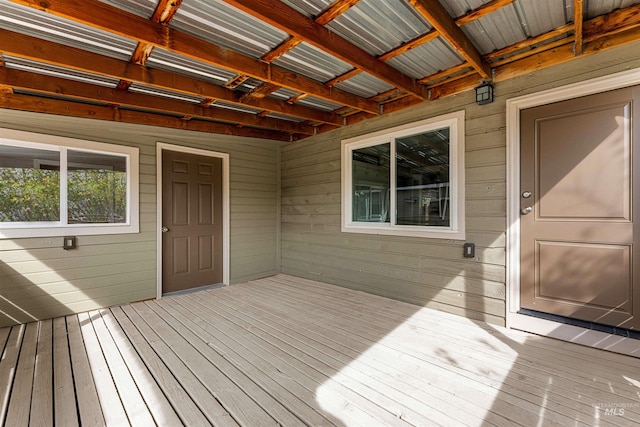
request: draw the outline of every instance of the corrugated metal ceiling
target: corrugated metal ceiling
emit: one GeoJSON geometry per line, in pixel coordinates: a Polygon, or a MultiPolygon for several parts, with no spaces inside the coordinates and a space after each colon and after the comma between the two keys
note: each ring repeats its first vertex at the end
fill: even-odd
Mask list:
{"type": "Polygon", "coordinates": [[[260,21],[245,13],[232,7],[220,0],[188,0],[183,2],[170,24],[171,28],[176,28],[192,34],[221,46],[258,58],[271,50],[289,36],[288,34],[260,21]]]}
{"type": "Polygon", "coordinates": [[[14,69],[32,72],[38,74],[63,78],[74,81],[92,84],[105,87],[114,88],[118,85],[119,80],[107,76],[90,73],[35,61],[23,58],[15,57],[8,55],[1,55],[5,66],[10,69],[14,69]]]}
{"type": "Polygon", "coordinates": [[[69,21],[41,11],[16,5],[5,0],[0,0],[0,28],[6,29],[69,46],[112,57],[125,60],[129,59],[137,44],[135,41],[85,25],[69,21]]]}
{"type": "Polygon", "coordinates": [[[432,28],[425,19],[418,15],[415,10],[400,0],[362,0],[326,26],[352,43],[360,47],[372,55],[378,56],[389,51],[397,46],[427,32],[432,28]]]}
{"type": "MultiPolygon", "coordinates": [[[[247,79],[234,71],[171,51],[170,43],[164,48],[155,47],[148,58],[142,58],[145,66],[231,88],[239,96],[248,96],[265,81],[272,70],[258,60],[290,37],[288,33],[232,6],[224,0],[183,0],[168,26],[174,30],[196,36],[218,46],[253,58],[257,67],[246,75],[261,76],[247,79]],[[237,81],[233,86],[225,86],[231,81],[237,81]]],[[[445,70],[458,68],[449,77],[457,77],[466,59],[442,36],[397,52],[406,43],[434,31],[434,27],[406,0],[360,0],[344,10],[325,26],[329,31],[363,50],[373,57],[388,54],[387,64],[414,80],[420,80],[445,70]]],[[[482,55],[548,32],[573,22],[573,0],[515,0],[463,26],[462,30],[482,55]]],[[[67,19],[7,0],[0,0],[0,28],[129,62],[138,44],[136,40],[67,19]]],[[[338,77],[335,89],[368,100],[394,89],[388,78],[371,69],[354,69],[351,57],[346,61],[310,43],[303,41],[276,58],[272,63],[273,71],[282,68],[323,85],[338,77]],[[347,72],[348,78],[339,77],[347,72]]],[[[204,97],[139,82],[126,86],[113,78],[23,58],[0,51],[5,67],[109,87],[128,87],[130,91],[194,103],[206,101],[204,97]]],[[[294,78],[287,89],[273,83],[271,90],[259,95],[273,102],[285,102],[320,112],[353,111],[355,104],[348,105],[320,92],[305,94],[307,83],[299,85],[294,78]]],[[[584,0],[584,18],[588,19],[607,14],[615,10],[640,4],[640,0],[584,0]]],[[[98,0],[104,3],[148,20],[153,14],[160,0],[98,0]]],[[[285,4],[312,20],[334,5],[334,0],[281,0],[285,4]]],[[[492,2],[488,0],[439,0],[453,20],[492,2]]],[[[228,96],[231,101],[207,100],[216,108],[224,108],[252,115],[262,113],[261,109],[228,96]]],[[[296,122],[304,120],[279,111],[267,111],[262,115],[296,122]]],[[[572,43],[572,30],[568,26],[565,33],[542,42],[546,43],[565,37],[564,43],[572,43]]],[[[273,8],[281,3],[274,0],[273,8]]]]}

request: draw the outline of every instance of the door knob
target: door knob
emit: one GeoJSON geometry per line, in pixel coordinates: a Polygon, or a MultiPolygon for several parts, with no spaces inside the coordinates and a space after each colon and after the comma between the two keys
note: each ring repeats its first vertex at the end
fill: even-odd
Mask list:
{"type": "Polygon", "coordinates": [[[523,208],[522,207],[521,212],[524,215],[530,214],[528,213],[532,212],[532,207],[528,206],[523,208]]]}
{"type": "Polygon", "coordinates": [[[522,193],[522,197],[525,198],[530,198],[532,195],[533,194],[529,191],[525,191],[522,193]]]}
{"type": "Polygon", "coordinates": [[[164,225],[161,229],[162,232],[165,233],[169,231],[169,228],[165,226],[164,225]]]}

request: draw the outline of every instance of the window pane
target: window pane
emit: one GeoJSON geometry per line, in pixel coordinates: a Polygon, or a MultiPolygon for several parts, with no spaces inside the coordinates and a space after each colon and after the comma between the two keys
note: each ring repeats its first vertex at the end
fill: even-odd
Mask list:
{"type": "Polygon", "coordinates": [[[68,224],[85,223],[126,223],[127,202],[126,191],[127,186],[126,157],[111,155],[69,150],[67,159],[68,163],[68,224]]]}
{"type": "Polygon", "coordinates": [[[60,158],[60,152],[0,145],[0,222],[35,222],[60,221],[60,174],[59,170],[60,158]]]}
{"type": "Polygon", "coordinates": [[[439,226],[448,227],[450,223],[449,216],[449,164],[450,160],[449,155],[450,130],[448,127],[402,138],[396,139],[397,209],[397,225],[439,226]]]}
{"type": "Polygon", "coordinates": [[[352,173],[353,197],[352,204],[353,216],[352,220],[360,222],[390,222],[389,206],[390,170],[390,143],[352,150],[352,173]]]}

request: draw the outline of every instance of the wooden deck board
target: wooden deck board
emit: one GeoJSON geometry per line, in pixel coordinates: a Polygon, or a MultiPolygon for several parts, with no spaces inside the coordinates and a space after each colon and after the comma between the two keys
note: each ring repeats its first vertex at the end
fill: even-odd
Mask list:
{"type": "MultiPolygon", "coordinates": [[[[199,311],[196,306],[197,300],[193,297],[187,307],[214,324],[221,322],[209,320],[217,312],[226,312],[225,316],[234,321],[240,329],[234,335],[242,339],[242,330],[248,330],[257,338],[245,339],[247,348],[260,337],[263,346],[271,348],[267,354],[271,361],[278,362],[277,367],[282,371],[295,369],[295,378],[299,381],[307,377],[312,381],[304,384],[312,391],[323,384],[331,385],[333,399],[340,397],[334,404],[338,407],[349,405],[352,409],[351,417],[357,417],[356,408],[360,410],[360,421],[371,423],[392,423],[401,425],[405,422],[392,415],[403,411],[403,417],[424,423],[428,421],[433,423],[437,417],[432,417],[429,421],[410,407],[420,406],[420,402],[416,400],[402,410],[398,406],[390,397],[394,392],[387,387],[383,395],[379,390],[385,387],[382,381],[366,381],[371,378],[366,377],[354,387],[354,380],[351,376],[340,382],[332,380],[333,373],[349,359],[337,360],[332,348],[327,346],[321,351],[309,351],[304,349],[314,349],[314,342],[305,335],[293,333],[293,328],[274,328],[277,319],[269,319],[263,323],[252,308],[252,318],[245,316],[234,316],[233,310],[225,306],[223,297],[219,297],[208,305],[209,311],[201,303],[199,311]],[[366,384],[368,388],[364,393],[359,384],[366,384]],[[363,400],[359,392],[365,394],[369,399],[363,400]],[[377,400],[377,404],[370,404],[370,400],[377,400]],[[381,407],[384,401],[386,407],[381,407]]],[[[226,331],[234,326],[221,326],[226,331]]],[[[238,301],[231,301],[234,307],[238,301]]],[[[261,352],[258,357],[264,356],[261,352]]]]}
{"type": "Polygon", "coordinates": [[[189,328],[191,332],[202,339],[200,346],[206,345],[225,357],[253,381],[279,401],[285,403],[296,416],[312,425],[325,425],[329,422],[317,412],[313,411],[301,396],[312,400],[312,395],[301,388],[289,377],[284,375],[270,362],[271,358],[267,352],[261,352],[257,355],[237,341],[232,341],[217,329],[214,330],[210,324],[200,321],[204,317],[196,310],[192,310],[187,307],[193,314],[197,315],[198,322],[189,322],[184,314],[174,307],[175,300],[168,304],[159,304],[162,309],[189,328]],[[238,343],[242,351],[238,352],[238,343]]]}
{"type": "MultiPolygon", "coordinates": [[[[361,350],[355,350],[356,353],[362,352],[362,348],[368,348],[367,352],[374,357],[365,360],[387,361],[387,365],[380,371],[391,370],[397,372],[402,372],[402,367],[407,374],[403,377],[404,381],[396,381],[398,390],[404,393],[414,383],[424,386],[424,382],[418,381],[413,381],[412,373],[420,372],[422,376],[430,376],[430,390],[433,391],[434,385],[447,393],[442,396],[442,400],[451,400],[453,396],[467,396],[469,402],[465,412],[458,412],[465,417],[475,415],[473,411],[474,404],[480,403],[478,409],[483,410],[482,399],[490,399],[490,393],[484,388],[477,384],[464,381],[460,383],[461,377],[450,372],[445,367],[432,363],[426,364],[421,367],[418,360],[406,360],[408,355],[394,351],[380,351],[386,349],[373,346],[376,341],[351,335],[353,336],[342,339],[346,342],[351,342],[353,346],[361,350]]],[[[393,395],[393,390],[388,386],[394,382],[387,377],[384,382],[370,385],[375,390],[379,390],[386,396],[393,395]]],[[[318,324],[326,324],[328,318],[322,313],[314,313],[308,309],[304,311],[311,316],[317,317],[318,324]]],[[[353,363],[340,371],[344,374],[351,373],[351,377],[358,375],[358,370],[353,368],[353,363]]],[[[515,417],[522,417],[522,423],[529,423],[531,416],[525,411],[520,411],[515,417]]],[[[504,424],[506,419],[493,416],[492,423],[504,424]]],[[[327,336],[340,334],[335,328],[326,332],[327,336]]],[[[323,346],[324,350],[335,346],[336,342],[323,346]]],[[[334,321],[332,326],[342,323],[344,319],[334,321]]],[[[393,413],[397,412],[392,406],[387,409],[393,413]]],[[[350,376],[341,377],[343,381],[350,380],[350,376]]],[[[355,328],[356,324],[351,320],[349,324],[355,328]]],[[[305,301],[298,301],[297,304],[305,305],[305,301]]],[[[265,301],[265,296],[261,294],[261,300],[265,301]]],[[[313,330],[317,330],[317,326],[312,324],[313,330]]],[[[312,330],[307,330],[306,334],[311,334],[312,330]]],[[[282,298],[279,303],[282,308],[282,298]]],[[[365,330],[362,335],[368,334],[365,330]]],[[[409,416],[405,412],[404,416],[409,416]]],[[[511,415],[512,420],[515,415],[511,415]]],[[[458,421],[463,422],[463,418],[458,421]]]]}
{"type": "MultiPolygon", "coordinates": [[[[120,354],[123,362],[131,376],[136,388],[140,392],[140,396],[156,424],[162,426],[171,426],[180,425],[181,421],[164,394],[143,362],[138,355],[130,341],[126,337],[110,310],[100,310],[104,322],[110,333],[114,343],[120,354]]],[[[131,423],[135,425],[152,425],[151,419],[146,417],[141,421],[135,421],[131,423]]]]}
{"type": "Polygon", "coordinates": [[[77,411],[70,354],[67,327],[65,318],[57,318],[53,320],[53,363],[54,399],[53,406],[55,407],[54,416],[55,425],[73,427],[79,425],[78,415],[77,411]]]}
{"type": "MultiPolygon", "coordinates": [[[[407,328],[411,322],[406,321],[401,327],[395,329],[393,336],[398,341],[376,348],[396,353],[396,357],[410,355],[427,360],[430,365],[440,366],[449,370],[453,370],[456,376],[463,375],[473,381],[468,384],[479,382],[491,386],[492,382],[491,373],[500,373],[500,366],[509,360],[500,360],[500,356],[490,352],[483,355],[483,346],[471,353],[462,351],[456,354],[450,350],[438,347],[437,340],[447,333],[440,328],[407,328]],[[476,368],[480,363],[484,368],[484,372],[476,372],[476,368]],[[438,332],[436,334],[428,334],[429,330],[438,332]],[[413,347],[419,348],[417,353],[413,347]]],[[[574,413],[575,408],[566,396],[579,396],[581,400],[591,397],[596,398],[599,390],[593,390],[593,377],[581,377],[571,370],[559,371],[553,367],[553,363],[562,362],[562,358],[550,361],[544,358],[525,360],[526,368],[519,370],[522,361],[511,368],[511,372],[519,375],[518,380],[507,379],[502,385],[502,389],[510,392],[504,394],[503,398],[511,400],[510,394],[529,399],[535,402],[535,391],[541,396],[548,392],[556,393],[560,406],[556,409],[561,422],[566,422],[563,413],[574,413]],[[551,392],[547,390],[547,383],[549,373],[554,373],[559,376],[551,392]],[[540,373],[543,368],[547,370],[540,373]]],[[[364,314],[340,300],[328,301],[323,300],[307,310],[321,310],[318,314],[323,321],[330,319],[340,313],[358,313],[359,319],[347,319],[342,318],[338,321],[333,321],[331,325],[341,327],[346,335],[352,335],[355,331],[360,336],[367,336],[372,326],[387,327],[379,315],[364,314]]],[[[305,301],[292,299],[296,293],[289,288],[286,296],[281,298],[280,306],[287,304],[288,299],[292,305],[306,305],[305,301]]],[[[477,342],[468,341],[473,336],[462,332],[462,336],[450,336],[462,345],[466,340],[468,345],[477,346],[477,342]]],[[[623,378],[618,374],[620,380],[617,389],[626,388],[629,393],[634,391],[628,384],[622,384],[623,378]]],[[[612,386],[612,381],[594,383],[602,389],[612,386]]],[[[592,408],[577,404],[577,407],[590,413],[592,408]]],[[[537,412],[536,406],[525,405],[530,411],[537,412]]],[[[635,420],[633,408],[628,417],[635,420]]],[[[595,366],[591,366],[584,372],[591,373],[595,366]]],[[[575,365],[575,359],[564,362],[575,365]]],[[[518,402],[524,411],[523,403],[518,402]]],[[[273,292],[272,288],[264,292],[273,292]]],[[[439,373],[439,378],[446,375],[439,373]]],[[[282,294],[276,290],[275,295],[282,294]]],[[[549,406],[555,403],[552,399],[549,406]]],[[[479,392],[487,392],[479,388],[479,392]]],[[[299,296],[305,296],[302,291],[299,296]]],[[[262,295],[263,300],[268,296],[262,295]]],[[[556,415],[552,412],[550,416],[556,415]]]]}
{"type": "Polygon", "coordinates": [[[71,363],[74,375],[73,376],[80,425],[105,426],[105,419],[102,411],[96,386],[89,362],[88,355],[82,335],[78,316],[75,315],[66,317],[71,363]]]}
{"type": "MultiPolygon", "coordinates": [[[[254,320],[245,319],[254,328],[261,324],[269,331],[264,334],[269,341],[267,333],[282,340],[290,348],[290,352],[299,351],[295,347],[312,350],[316,358],[325,363],[328,369],[323,370],[330,379],[332,372],[340,370],[346,375],[340,377],[341,382],[353,388],[353,392],[360,392],[362,384],[395,401],[387,401],[387,412],[398,413],[397,404],[401,402],[405,407],[400,411],[404,419],[416,422],[425,415],[415,413],[419,407],[425,411],[429,401],[429,425],[441,421],[444,425],[451,423],[451,413],[458,413],[462,421],[480,423],[482,419],[475,416],[471,409],[476,403],[471,401],[465,411],[450,405],[452,398],[450,383],[443,390],[425,386],[424,382],[414,376],[419,368],[395,354],[377,354],[365,361],[357,360],[363,347],[369,347],[372,343],[355,336],[346,336],[335,329],[322,327],[326,322],[314,323],[312,329],[301,325],[297,319],[282,314],[276,306],[282,309],[282,301],[271,301],[261,295],[260,300],[252,302],[254,320]],[[258,315],[260,309],[258,305],[262,305],[262,315],[258,315]]],[[[497,425],[508,425],[508,421],[493,419],[497,425]]],[[[210,305],[214,305],[222,298],[218,297],[210,305]]],[[[241,294],[238,298],[248,304],[241,294]]]]}
{"type": "MultiPolygon", "coordinates": [[[[188,394],[190,398],[212,424],[224,423],[227,419],[232,424],[232,419],[229,413],[201,382],[196,376],[182,361],[172,350],[170,346],[159,336],[155,332],[138,313],[132,306],[126,306],[121,308],[141,334],[142,337],[165,365],[168,371],[174,375],[176,379],[188,394]]],[[[183,420],[187,419],[183,415],[183,420]]]]}
{"type": "Polygon", "coordinates": [[[6,420],[5,421],[7,426],[28,426],[30,413],[32,388],[33,386],[37,342],[39,323],[29,323],[26,327],[20,351],[20,356],[17,364],[13,386],[10,397],[6,420]]]}
{"type": "Polygon", "coordinates": [[[0,393],[2,393],[0,397],[0,421],[4,426],[9,406],[10,399],[15,377],[16,367],[25,330],[27,325],[19,325],[7,329],[2,333],[7,335],[7,340],[0,361],[0,393]]]}
{"type": "Polygon", "coordinates": [[[100,406],[107,409],[102,411],[106,425],[119,425],[123,426],[130,425],[124,406],[117,389],[101,347],[89,313],[81,313],[77,316],[79,321],[81,332],[83,337],[91,371],[99,398],[100,406]]]}
{"type": "MultiPolygon", "coordinates": [[[[263,365],[264,369],[268,369],[261,361],[268,361],[280,378],[293,380],[286,385],[297,392],[298,396],[312,396],[318,386],[330,378],[325,376],[313,367],[302,363],[297,363],[290,353],[283,350],[282,345],[271,340],[261,340],[254,330],[248,332],[249,328],[244,328],[227,319],[220,313],[216,314],[212,312],[202,311],[185,300],[190,296],[186,296],[177,303],[185,303],[184,307],[196,313],[208,322],[210,327],[217,327],[216,337],[227,334],[231,345],[244,349],[243,356],[252,360],[255,365],[263,365]],[[248,339],[244,336],[251,334],[255,335],[248,339]]],[[[349,417],[354,419],[363,424],[370,424],[375,422],[376,418],[369,412],[358,410],[352,402],[342,397],[340,391],[333,394],[333,404],[339,407],[349,407],[349,417]]],[[[314,420],[315,414],[308,411],[303,411],[299,414],[309,425],[318,425],[314,420]]],[[[323,411],[311,398],[305,406],[309,405],[318,410],[323,411]]],[[[272,389],[272,393],[280,392],[272,389]]],[[[304,408],[299,407],[296,412],[304,408]]],[[[371,408],[375,413],[375,408],[371,408]]],[[[326,420],[322,424],[327,424],[326,420]]]]}
{"type": "Polygon", "coordinates": [[[39,323],[34,376],[29,424],[31,426],[46,427],[53,425],[53,369],[52,365],[53,361],[53,320],[46,320],[39,323]]]}
{"type": "Polygon", "coordinates": [[[9,328],[0,329],[0,425],[171,425],[260,426],[264,425],[409,426],[455,425],[481,426],[540,425],[598,425],[627,426],[640,424],[640,359],[601,351],[498,327],[372,295],[289,276],[280,275],[243,284],[170,297],[9,328]]]}

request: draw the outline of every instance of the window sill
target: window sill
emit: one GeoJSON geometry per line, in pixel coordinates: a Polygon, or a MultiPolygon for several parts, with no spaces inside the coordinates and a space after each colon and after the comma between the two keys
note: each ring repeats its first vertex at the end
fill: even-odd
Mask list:
{"type": "Polygon", "coordinates": [[[115,224],[105,224],[100,226],[92,225],[81,225],[60,227],[50,226],[27,225],[23,226],[0,229],[0,239],[27,238],[54,237],[69,235],[99,235],[122,234],[135,234],[139,233],[139,225],[115,224]]]}
{"type": "Polygon", "coordinates": [[[349,224],[342,226],[341,231],[347,233],[355,233],[407,237],[430,238],[440,239],[465,240],[465,231],[453,230],[449,228],[431,227],[422,227],[400,226],[393,227],[381,225],[382,226],[375,226],[370,223],[364,225],[349,224]]]}

